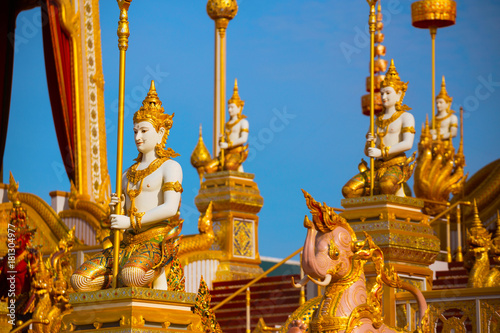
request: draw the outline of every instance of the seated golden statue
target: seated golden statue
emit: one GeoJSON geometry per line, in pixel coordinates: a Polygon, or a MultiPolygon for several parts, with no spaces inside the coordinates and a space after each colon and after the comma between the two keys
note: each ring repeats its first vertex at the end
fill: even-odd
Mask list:
{"type": "MultiPolygon", "coordinates": [[[[178,155],[171,149],[164,149],[173,121],[171,115],[165,114],[152,81],[150,89],[140,108],[133,116],[136,148],[139,152],[136,162],[123,175],[123,205],[126,215],[110,214],[111,228],[125,230],[120,246],[118,286],[138,287],[153,286],[159,289],[167,289],[164,266],[172,260],[174,248],[174,240],[181,230],[182,223],[176,217],[180,203],[182,188],[182,170],[180,165],[171,159],[178,155]]],[[[107,248],[90,259],[74,272],[71,278],[72,287],[77,291],[90,291],[108,288],[112,279],[113,249],[108,240],[107,248]]],[[[116,206],[119,199],[113,193],[110,206],[116,206]]]]}
{"type": "Polygon", "coordinates": [[[249,123],[242,111],[245,103],[240,97],[238,93],[237,79],[235,83],[232,97],[228,100],[228,110],[230,118],[225,124],[224,133],[220,139],[219,146],[222,150],[217,157],[212,160],[208,154],[201,154],[195,151],[192,155],[197,155],[195,163],[192,156],[192,163],[197,169],[201,178],[204,173],[211,173],[226,170],[231,170],[243,172],[243,168],[242,164],[246,159],[248,155],[248,146],[247,144],[249,132],[249,123]]]}
{"type": "MultiPolygon", "coordinates": [[[[415,132],[413,115],[407,112],[410,108],[402,103],[407,87],[407,83],[402,82],[391,59],[391,64],[382,82],[380,91],[384,110],[377,118],[375,124],[376,137],[372,137],[368,132],[364,155],[375,158],[374,194],[395,194],[401,196],[405,196],[402,184],[408,180],[411,176],[413,168],[412,162],[415,157],[407,158],[404,152],[412,148],[415,132]],[[376,147],[371,147],[374,140],[376,147]]],[[[367,167],[366,162],[362,161],[358,168],[360,172],[345,184],[342,191],[344,198],[358,197],[370,195],[370,172],[367,167]]]]}
{"type": "Polygon", "coordinates": [[[433,140],[438,140],[437,133],[439,133],[439,139],[444,140],[453,138],[457,136],[458,119],[454,111],[450,109],[453,98],[448,95],[446,88],[445,77],[443,76],[442,80],[441,89],[439,93],[436,97],[436,101],[437,113],[435,119],[435,129],[431,129],[430,131],[433,140]]]}

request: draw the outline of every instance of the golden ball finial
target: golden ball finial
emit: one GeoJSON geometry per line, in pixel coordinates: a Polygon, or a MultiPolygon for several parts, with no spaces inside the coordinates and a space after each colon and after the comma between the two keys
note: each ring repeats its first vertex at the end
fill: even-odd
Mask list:
{"type": "Polygon", "coordinates": [[[414,2],[411,6],[412,16],[412,25],[418,28],[428,29],[431,28],[440,28],[454,25],[456,20],[456,2],[453,0],[422,0],[414,2]]]}
{"type": "Polygon", "coordinates": [[[448,95],[446,88],[445,76],[442,77],[441,89],[439,93],[436,97],[436,100],[440,98],[444,100],[445,100],[445,102],[451,105],[453,98],[448,95]]]}
{"type": "Polygon", "coordinates": [[[236,0],[208,0],[206,8],[207,12],[211,19],[216,20],[222,19],[231,20],[235,17],[238,11],[238,6],[236,0]]]}

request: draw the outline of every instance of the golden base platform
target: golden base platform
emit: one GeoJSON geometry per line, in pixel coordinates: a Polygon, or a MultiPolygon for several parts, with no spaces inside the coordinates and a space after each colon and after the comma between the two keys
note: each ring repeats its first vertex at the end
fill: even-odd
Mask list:
{"type": "Polygon", "coordinates": [[[258,218],[257,214],[263,206],[263,200],[257,185],[253,180],[254,174],[234,171],[221,171],[205,175],[205,180],[201,185],[199,193],[194,200],[199,212],[204,213],[210,202],[213,202],[213,224],[215,239],[211,249],[217,256],[213,258],[220,260],[219,268],[216,274],[216,281],[236,280],[253,278],[263,272],[259,265],[260,261],[258,246],[258,218]]]}
{"type": "MultiPolygon", "coordinates": [[[[341,215],[347,220],[360,240],[365,239],[364,232],[370,233],[375,243],[383,250],[385,262],[391,264],[403,280],[424,291],[432,289],[433,271],[428,267],[435,261],[440,249],[440,241],[434,234],[433,228],[428,225],[428,216],[420,212],[424,205],[423,201],[412,197],[400,197],[393,195],[378,195],[377,196],[343,199],[341,203],[345,210],[341,215]]],[[[386,287],[384,291],[384,306],[387,324],[395,325],[395,315],[394,300],[395,294],[398,290],[386,287]]],[[[373,284],[376,274],[374,264],[369,261],[365,266],[365,273],[369,287],[373,284]]]]}
{"type": "Polygon", "coordinates": [[[203,332],[201,319],[198,315],[193,313],[196,297],[195,293],[175,292],[145,288],[128,288],[108,289],[91,292],[74,293],[69,295],[73,311],[63,318],[63,327],[61,332],[166,332],[203,332]]]}

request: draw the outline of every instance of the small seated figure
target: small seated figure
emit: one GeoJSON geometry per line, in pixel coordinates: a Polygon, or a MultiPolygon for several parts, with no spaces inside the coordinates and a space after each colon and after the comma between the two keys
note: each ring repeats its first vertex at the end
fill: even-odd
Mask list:
{"type": "Polygon", "coordinates": [[[208,173],[225,170],[233,170],[243,172],[243,168],[242,164],[246,159],[248,155],[248,147],[247,143],[249,134],[249,122],[245,118],[247,117],[241,113],[245,103],[242,99],[241,101],[238,91],[237,79],[235,83],[232,97],[228,100],[228,111],[231,118],[225,123],[224,135],[222,136],[219,144],[221,149],[220,155],[215,159],[209,162],[205,167],[205,171],[208,173]]]}
{"type": "MultiPolygon", "coordinates": [[[[375,158],[374,194],[395,194],[399,196],[405,196],[402,184],[410,178],[413,168],[410,164],[414,157],[408,159],[404,153],[412,148],[415,134],[413,115],[407,112],[410,108],[402,103],[408,84],[401,81],[392,60],[391,64],[381,85],[381,93],[383,108],[383,112],[377,117],[375,129],[376,133],[374,138],[368,132],[364,155],[375,158]],[[371,147],[372,141],[375,141],[375,147],[371,147]]],[[[348,198],[370,195],[370,171],[364,161],[358,166],[360,173],[347,182],[342,189],[343,197],[348,198]]]]}
{"type": "MultiPolygon", "coordinates": [[[[167,289],[164,266],[172,260],[173,242],[181,231],[182,223],[177,217],[182,191],[182,170],[180,165],[170,158],[178,156],[171,148],[164,149],[174,117],[165,113],[152,81],[150,89],[141,107],[134,115],[134,138],[139,155],[135,163],[123,175],[123,192],[125,196],[121,198],[126,215],[110,214],[111,229],[125,229],[120,246],[118,286],[139,287],[152,286],[159,289],[167,289]]],[[[71,283],[75,291],[90,291],[103,289],[109,287],[112,280],[113,247],[108,244],[107,248],[90,259],[74,272],[71,278],[71,283]]],[[[116,206],[119,198],[113,193],[110,206],[116,206]]]]}
{"type": "MultiPolygon", "coordinates": [[[[457,136],[458,119],[454,111],[450,109],[452,102],[453,98],[448,95],[446,88],[445,78],[444,75],[442,79],[441,90],[436,97],[436,101],[437,113],[435,119],[435,128],[439,130],[439,139],[444,140],[453,138],[457,136]]],[[[433,140],[437,140],[437,134],[435,129],[431,129],[430,131],[433,140]]]]}

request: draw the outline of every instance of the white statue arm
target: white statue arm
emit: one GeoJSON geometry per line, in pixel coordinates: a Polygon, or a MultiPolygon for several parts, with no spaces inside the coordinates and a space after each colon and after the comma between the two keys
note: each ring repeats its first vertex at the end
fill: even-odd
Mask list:
{"type": "Polygon", "coordinates": [[[449,130],[444,133],[440,133],[442,134],[441,138],[444,139],[449,139],[450,137],[453,138],[457,136],[458,126],[458,120],[457,116],[453,114],[450,118],[450,123],[448,127],[449,130]]]}
{"type": "MultiPolygon", "coordinates": [[[[402,140],[398,143],[390,147],[389,152],[388,150],[388,155],[392,155],[397,154],[408,151],[408,150],[412,149],[415,135],[416,134],[409,131],[405,131],[402,135],[402,140]]],[[[407,128],[412,128],[414,132],[415,121],[413,116],[411,113],[405,112],[402,116],[402,129],[407,128]]]]}
{"type": "MultiPolygon", "coordinates": [[[[143,226],[149,224],[165,220],[175,215],[178,211],[181,197],[181,193],[173,190],[163,191],[163,204],[145,212],[141,222],[143,226]]],[[[162,165],[163,177],[163,183],[172,183],[179,182],[181,185],[183,177],[182,169],[179,163],[173,160],[168,160],[162,165]]]]}

